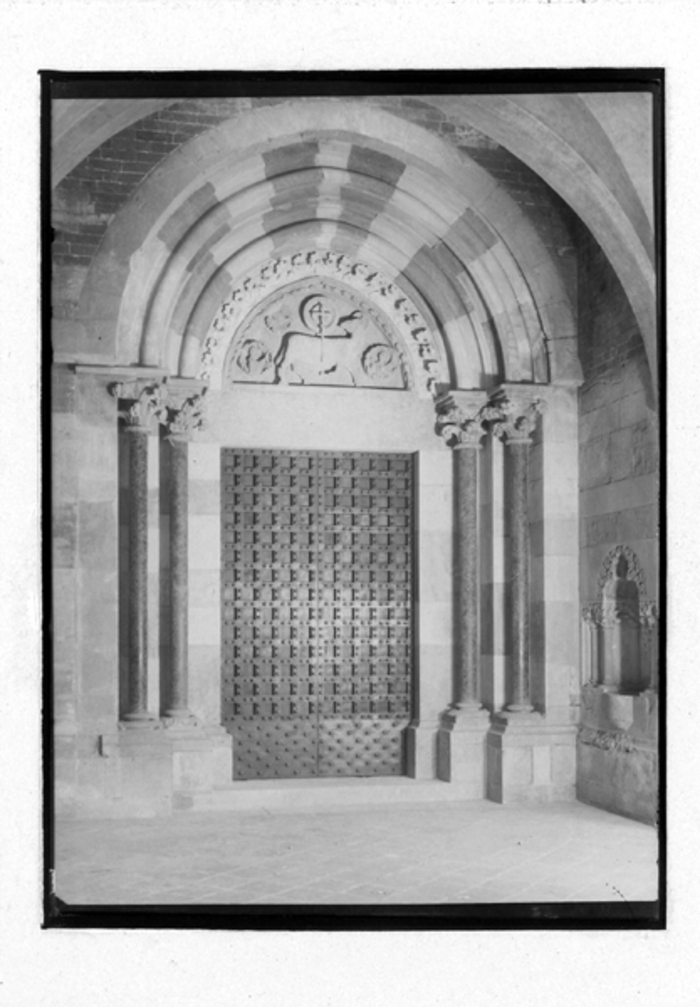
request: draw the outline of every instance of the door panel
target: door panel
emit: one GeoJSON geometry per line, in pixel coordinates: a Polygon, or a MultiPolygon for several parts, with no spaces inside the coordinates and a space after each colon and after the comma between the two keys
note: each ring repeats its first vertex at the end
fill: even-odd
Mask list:
{"type": "Polygon", "coordinates": [[[354,775],[387,775],[403,773],[403,734],[411,713],[412,628],[412,462],[410,456],[224,449],[222,453],[223,619],[223,722],[234,738],[234,770],[238,779],[354,775]]]}

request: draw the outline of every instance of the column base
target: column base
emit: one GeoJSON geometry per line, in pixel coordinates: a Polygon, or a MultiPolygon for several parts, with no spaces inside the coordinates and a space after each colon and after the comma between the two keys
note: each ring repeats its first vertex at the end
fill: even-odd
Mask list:
{"type": "Polygon", "coordinates": [[[120,731],[143,730],[149,731],[160,730],[162,726],[160,720],[156,717],[149,713],[133,713],[124,715],[119,721],[118,728],[120,731]]]}
{"type": "Polygon", "coordinates": [[[164,713],[161,718],[161,723],[164,728],[170,731],[180,729],[199,729],[202,725],[200,720],[188,710],[171,710],[164,713]]]}
{"type": "Polygon", "coordinates": [[[438,756],[438,779],[457,785],[463,790],[465,799],[483,799],[486,791],[486,746],[485,742],[490,722],[489,711],[475,705],[459,707],[446,711],[442,718],[437,740],[438,756]]]}
{"type": "Polygon", "coordinates": [[[575,745],[577,729],[575,725],[549,725],[543,715],[536,712],[505,712],[494,715],[487,737],[487,798],[498,803],[530,803],[575,800],[576,757],[575,745]]]}

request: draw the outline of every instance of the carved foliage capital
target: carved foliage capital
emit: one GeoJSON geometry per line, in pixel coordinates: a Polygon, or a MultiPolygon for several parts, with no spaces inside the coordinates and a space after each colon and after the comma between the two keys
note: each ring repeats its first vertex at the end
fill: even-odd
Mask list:
{"type": "Polygon", "coordinates": [[[453,395],[448,394],[437,401],[436,406],[437,411],[436,430],[449,446],[454,448],[467,447],[478,449],[481,445],[481,441],[487,432],[485,426],[484,404],[481,396],[474,397],[473,401],[458,402],[453,395]]]}
{"type": "Polygon", "coordinates": [[[507,443],[530,443],[531,436],[535,429],[538,417],[544,412],[545,404],[542,399],[503,391],[499,391],[491,399],[484,412],[485,418],[493,424],[492,428],[495,435],[507,443]]]}
{"type": "Polygon", "coordinates": [[[142,381],[125,382],[112,384],[109,392],[120,401],[119,415],[130,429],[151,431],[153,420],[165,427],[169,437],[186,438],[204,426],[204,406],[203,399],[206,388],[189,395],[181,390],[177,391],[168,385],[167,378],[161,381],[146,383],[142,381]]]}
{"type": "Polygon", "coordinates": [[[164,421],[169,439],[187,439],[193,434],[202,430],[205,424],[205,401],[206,389],[187,397],[183,401],[169,403],[164,421]]]}
{"type": "Polygon", "coordinates": [[[154,418],[159,423],[164,421],[167,410],[167,394],[164,382],[145,384],[141,382],[121,382],[113,384],[110,388],[111,394],[121,402],[123,407],[119,409],[119,415],[130,429],[150,430],[154,418]]]}

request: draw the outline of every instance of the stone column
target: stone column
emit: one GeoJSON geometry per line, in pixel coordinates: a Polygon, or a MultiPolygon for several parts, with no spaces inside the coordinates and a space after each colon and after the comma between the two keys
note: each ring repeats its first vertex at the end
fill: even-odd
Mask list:
{"type": "Polygon", "coordinates": [[[166,424],[168,432],[166,438],[170,446],[170,664],[166,680],[166,696],[163,713],[164,726],[194,726],[198,723],[188,708],[188,489],[189,482],[188,461],[188,443],[192,433],[203,426],[202,405],[203,395],[194,395],[179,405],[169,408],[166,424]]]}
{"type": "Polygon", "coordinates": [[[112,387],[112,394],[124,403],[125,408],[120,411],[129,441],[129,587],[128,610],[128,668],[126,710],[122,718],[123,725],[130,727],[156,727],[159,723],[148,710],[148,488],[147,477],[148,455],[148,439],[152,431],[154,419],[162,419],[164,408],[164,391],[162,385],[118,384],[112,387]]]}
{"type": "Polygon", "coordinates": [[[484,796],[485,780],[484,742],[489,717],[480,700],[480,645],[479,641],[480,587],[478,516],[479,508],[479,450],[485,433],[483,411],[486,401],[486,392],[453,392],[437,401],[437,429],[454,452],[454,554],[453,585],[454,595],[455,689],[453,704],[443,715],[438,737],[438,775],[442,780],[465,785],[465,796],[480,798],[484,796]]]}
{"type": "Polygon", "coordinates": [[[514,713],[524,713],[533,711],[530,692],[530,540],[528,499],[529,477],[529,455],[532,433],[542,406],[539,400],[519,401],[500,395],[489,409],[489,416],[495,420],[493,432],[505,442],[505,483],[506,535],[509,541],[511,596],[509,610],[510,665],[506,691],[507,699],[506,711],[514,713]]]}
{"type": "Polygon", "coordinates": [[[486,433],[479,411],[485,397],[479,396],[459,407],[452,396],[439,405],[438,427],[447,444],[453,448],[454,466],[454,510],[455,532],[454,573],[454,634],[458,665],[454,708],[464,710],[477,710],[481,708],[479,693],[479,605],[478,488],[479,454],[482,440],[486,433]],[[467,412],[470,404],[473,412],[467,412]]]}

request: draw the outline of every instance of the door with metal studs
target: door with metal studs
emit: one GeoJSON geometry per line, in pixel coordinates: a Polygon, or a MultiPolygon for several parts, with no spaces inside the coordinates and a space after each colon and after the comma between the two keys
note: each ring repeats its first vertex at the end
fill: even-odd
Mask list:
{"type": "Polygon", "coordinates": [[[222,721],[234,738],[234,777],[241,780],[307,777],[401,775],[404,771],[404,735],[412,710],[413,459],[411,455],[222,449],[222,721]]]}

